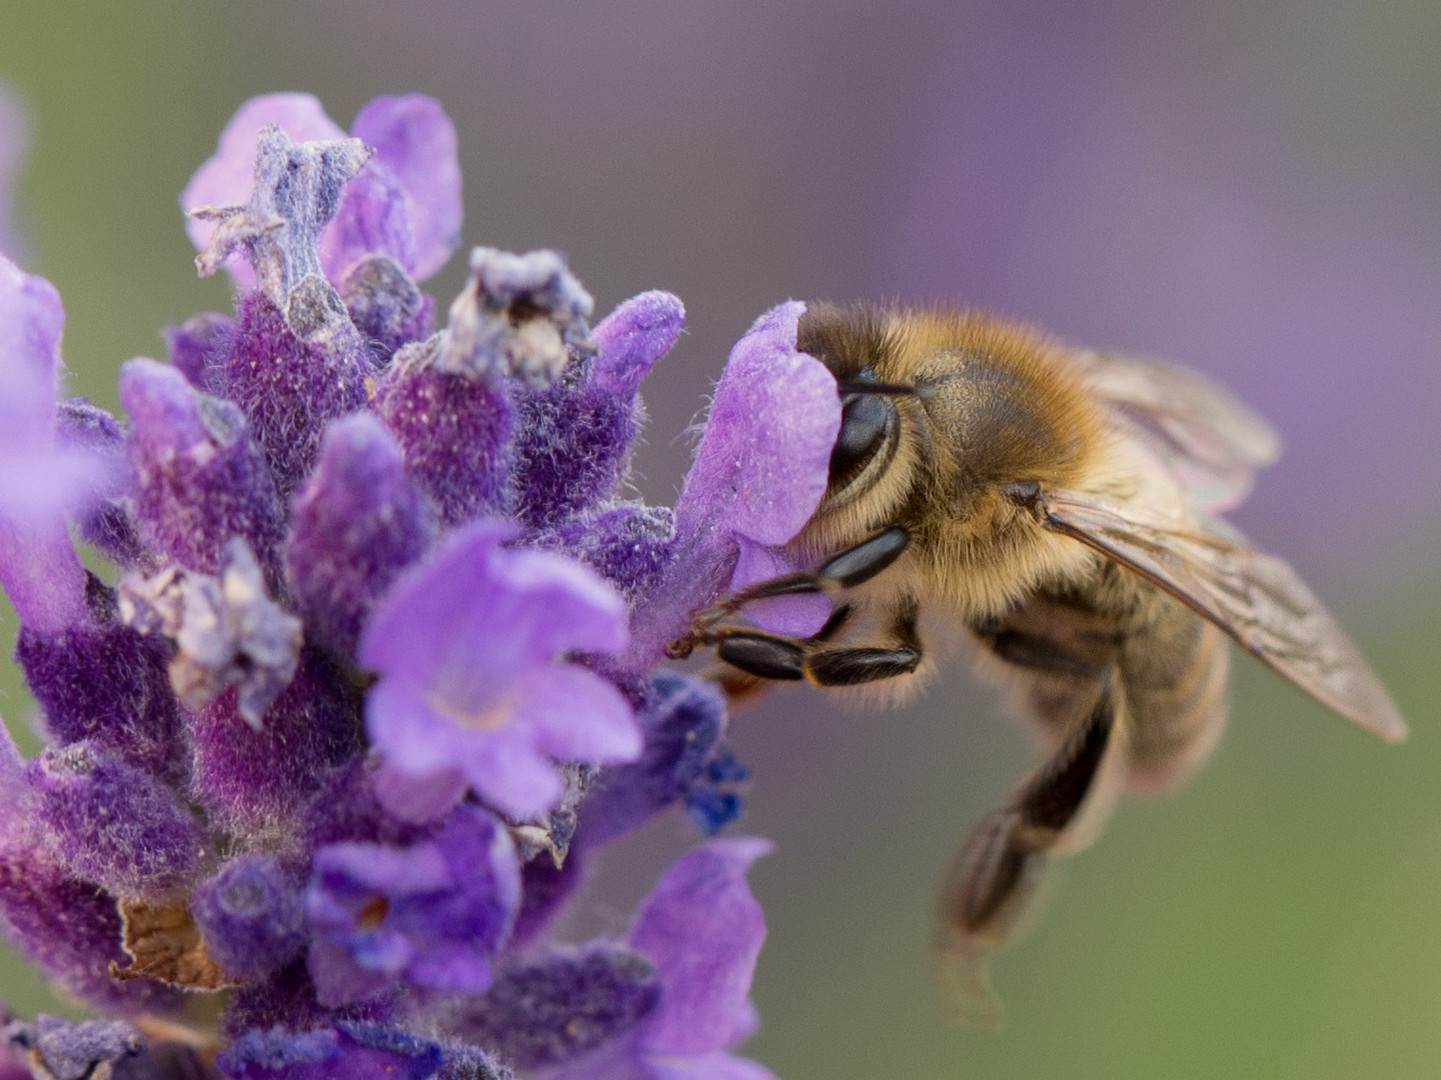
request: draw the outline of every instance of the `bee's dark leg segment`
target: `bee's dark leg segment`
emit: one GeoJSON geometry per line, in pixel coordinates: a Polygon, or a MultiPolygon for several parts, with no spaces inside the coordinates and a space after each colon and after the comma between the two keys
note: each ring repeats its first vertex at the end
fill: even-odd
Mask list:
{"type": "Polygon", "coordinates": [[[914,673],[922,658],[922,649],[916,630],[918,611],[915,601],[908,601],[897,614],[889,631],[897,644],[889,647],[842,647],[814,650],[806,658],[805,675],[818,686],[841,686],[858,685],[914,673]]]}
{"type": "Polygon", "coordinates": [[[934,971],[952,1022],[967,1026],[999,1027],[1002,1013],[990,984],[988,969],[990,954],[1007,944],[1040,881],[1047,852],[1073,849],[1089,838],[1081,821],[1096,800],[1110,792],[1109,778],[1125,745],[1117,730],[1122,707],[1119,678],[1113,671],[1106,676],[1098,700],[1052,757],[997,810],[979,824],[953,859],[941,892],[934,942],[936,959],[934,971]]]}
{"type": "Polygon", "coordinates": [[[758,582],[741,590],[719,603],[694,615],[694,625],[702,629],[713,626],[737,612],[752,601],[780,596],[835,592],[864,583],[893,564],[909,546],[910,534],[903,526],[894,526],[831,558],[814,572],[797,572],[758,582]]]}
{"type": "Polygon", "coordinates": [[[1109,665],[1076,655],[1052,638],[1012,628],[1004,628],[991,633],[978,634],[986,646],[1001,659],[1019,667],[1052,674],[1093,680],[1104,676],[1109,665]]]}
{"type": "Polygon", "coordinates": [[[798,681],[805,677],[805,646],[799,641],[755,631],[732,630],[721,632],[715,654],[722,661],[761,679],[789,681],[798,681]]]}
{"type": "Polygon", "coordinates": [[[1001,944],[1035,885],[1043,856],[1058,845],[1086,803],[1112,744],[1118,718],[1118,699],[1112,679],[1084,722],[1004,806],[986,818],[973,833],[955,859],[944,894],[945,920],[966,939],[979,939],[992,947],[1001,944]]]}
{"type": "Polygon", "coordinates": [[[887,646],[825,647],[825,643],[849,617],[850,609],[842,606],[816,635],[805,639],[789,638],[760,631],[729,629],[713,632],[717,659],[761,679],[792,681],[807,679],[819,686],[839,686],[856,685],[911,674],[919,664],[923,653],[916,631],[917,606],[913,600],[902,607],[889,630],[896,644],[887,646]]]}
{"type": "Polygon", "coordinates": [[[823,627],[808,639],[795,641],[774,635],[739,630],[712,632],[712,637],[718,644],[717,659],[729,661],[712,667],[704,676],[720,685],[732,702],[741,700],[755,693],[769,680],[789,681],[804,677],[804,668],[795,669],[792,649],[822,644],[838,633],[853,614],[851,606],[845,604],[837,606],[823,627]],[[727,639],[734,639],[732,645],[726,645],[727,639]]]}
{"type": "Polygon", "coordinates": [[[893,564],[908,547],[911,539],[909,531],[901,526],[894,526],[832,558],[816,571],[815,577],[825,589],[850,588],[868,581],[893,564]]]}

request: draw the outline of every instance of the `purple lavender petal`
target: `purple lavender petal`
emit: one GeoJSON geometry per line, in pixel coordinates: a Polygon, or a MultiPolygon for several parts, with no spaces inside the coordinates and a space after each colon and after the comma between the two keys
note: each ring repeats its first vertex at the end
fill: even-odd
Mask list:
{"type": "Polygon", "coordinates": [[[840,426],[841,409],[834,378],[821,362],[796,350],[796,330],[804,304],[788,301],[762,316],[733,349],[716,391],[704,433],[676,508],[677,554],[661,583],[634,617],[635,639],[625,664],[632,670],[645,671],[658,661],[666,644],[685,633],[692,612],[706,606],[725,588],[738,560],[740,537],[766,547],[782,546],[797,534],[817,508],[828,482],[829,459],[840,426]]]}
{"type": "Polygon", "coordinates": [[[655,1080],[777,1080],[774,1073],[753,1060],[720,1051],[687,1060],[682,1067],[675,1067],[667,1063],[657,1063],[653,1073],[655,1080]]]}
{"type": "Polygon", "coordinates": [[[363,261],[378,257],[390,260],[403,272],[416,265],[411,225],[411,205],[399,180],[372,156],[350,181],[339,198],[336,216],[319,237],[318,254],[320,264],[329,279],[338,283],[363,261]]]}
{"type": "Polygon", "coordinates": [[[655,961],[662,987],[662,1004],[641,1037],[644,1050],[654,1055],[693,1058],[732,1046],[752,1033],[756,1020],[748,997],[756,961],[766,933],[763,912],[746,884],[745,873],[753,861],[772,850],[769,842],[754,837],[712,841],[681,858],[667,870],[638,913],[627,939],[632,946],[655,961]]]}
{"type": "Polygon", "coordinates": [[[549,656],[559,652],[574,651],[612,653],[624,648],[628,641],[624,604],[612,586],[575,561],[532,550],[499,548],[488,543],[491,565],[487,572],[507,587],[509,610],[488,616],[523,642],[521,647],[532,656],[549,656]],[[552,613],[563,607],[565,618],[555,618],[552,613]]]}
{"type": "Polygon", "coordinates": [[[389,764],[416,777],[462,770],[474,790],[522,821],[545,811],[559,798],[563,785],[547,755],[583,754],[591,761],[625,760],[639,752],[640,742],[624,698],[596,676],[555,665],[557,655],[577,650],[614,652],[625,642],[625,604],[612,588],[580,565],[548,553],[498,547],[514,530],[510,524],[482,521],[455,531],[426,561],[401,575],[373,616],[361,644],[360,661],[382,676],[366,703],[367,728],[373,744],[389,764]]]}
{"type": "Polygon", "coordinates": [[[58,634],[73,626],[83,617],[85,580],[84,571],[62,522],[43,527],[24,528],[0,519],[0,582],[24,627],[41,634],[58,634]]]}
{"type": "Polygon", "coordinates": [[[337,1005],[372,996],[397,981],[448,993],[476,993],[488,988],[491,979],[490,960],[508,935],[520,897],[519,869],[509,834],[497,819],[472,807],[460,807],[433,840],[402,849],[351,843],[334,844],[318,850],[306,905],[315,936],[308,965],[322,1004],[337,1005]]]}
{"type": "Polygon", "coordinates": [[[788,542],[814,513],[827,486],[829,461],[840,426],[841,408],[834,378],[821,362],[796,350],[797,323],[806,305],[791,300],[763,315],[733,349],[716,391],[704,433],[677,508],[678,527],[683,531],[715,524],[723,513],[727,530],[773,547],[788,542]]]}
{"type": "Polygon", "coordinates": [[[56,452],[54,432],[60,337],[65,317],[58,293],[46,279],[22,273],[11,261],[0,254],[0,578],[23,623],[40,633],[58,632],[78,621],[84,614],[84,572],[65,531],[63,512],[68,502],[84,490],[86,459],[56,452]]]}
{"type": "MultiPolygon", "coordinates": [[[[198,251],[206,250],[216,226],[215,221],[190,217],[187,211],[202,206],[220,207],[244,204],[249,201],[254,182],[257,145],[260,131],[270,124],[277,124],[294,142],[341,139],[345,134],[325,113],[318,99],[308,94],[286,93],[255,97],[244,103],[230,120],[220,136],[217,152],[198,169],[180,197],[181,210],[186,212],[186,231],[198,251]]],[[[254,286],[254,271],[242,260],[231,259],[226,267],[239,286],[254,286]]]]}
{"type": "Polygon", "coordinates": [[[204,939],[209,954],[228,975],[249,978],[265,975],[293,961],[303,950],[306,940],[305,917],[297,883],[274,856],[248,853],[231,861],[218,874],[194,888],[188,905],[204,939]]]}
{"type": "MultiPolygon", "coordinates": [[[[326,277],[337,284],[359,260],[374,254],[391,258],[417,280],[424,280],[443,266],[458,245],[462,206],[455,130],[436,101],[421,95],[374,99],[356,118],[353,134],[376,151],[375,157],[343,192],[334,219],[319,236],[320,263],[326,277]]],[[[250,200],[261,131],[275,123],[294,143],[340,140],[344,134],[313,97],[300,94],[277,94],[253,99],[240,108],[222,134],[218,151],[197,172],[181,197],[182,209],[241,205],[250,200]]],[[[215,226],[212,221],[187,217],[187,231],[199,251],[209,246],[215,226]]],[[[254,285],[255,275],[244,262],[232,259],[226,266],[240,286],[254,285]]]]}
{"type": "Polygon", "coordinates": [[[0,850],[28,839],[30,834],[29,825],[21,809],[22,801],[27,797],[25,779],[25,763],[7,726],[0,722],[0,822],[5,822],[0,828],[0,850]]]}
{"type": "Polygon", "coordinates": [[[470,787],[495,808],[513,819],[524,821],[537,818],[558,804],[565,791],[564,782],[550,758],[538,752],[532,741],[522,735],[508,733],[468,747],[462,768],[470,787]]]}
{"type": "Polygon", "coordinates": [[[744,878],[750,863],[771,849],[767,840],[747,838],[711,842],[672,863],[637,914],[626,943],[655,964],[661,992],[658,1005],[629,1033],[588,1053],[539,1069],[538,1080],[680,1080],[693,1076],[747,1080],[773,1080],[765,1069],[724,1052],[755,1030],[755,1010],[747,998],[756,960],[765,935],[764,917],[744,878]]]}
{"type": "MultiPolygon", "coordinates": [[[[772,632],[797,637],[806,637],[818,632],[830,616],[833,609],[830,599],[823,594],[815,593],[784,597],[773,597],[751,602],[744,607],[746,616],[763,628],[772,632]]],[[[742,589],[751,584],[786,575],[801,569],[784,551],[762,545],[743,535],[737,535],[738,555],[731,583],[732,591],[742,589]]]]}
{"type": "MultiPolygon", "coordinates": [[[[380,754],[383,766],[407,775],[415,782],[438,782],[449,794],[455,774],[465,775],[466,770],[456,759],[454,723],[448,716],[439,714],[426,699],[425,686],[398,676],[382,680],[369,691],[365,705],[367,727],[373,746],[380,754]]],[[[393,778],[388,778],[385,784],[378,784],[375,792],[389,811],[384,797],[392,791],[393,778]]],[[[558,792],[560,784],[559,776],[551,776],[546,790],[558,792]]],[[[403,788],[396,788],[405,804],[415,796],[403,788]]]]}
{"type": "Polygon", "coordinates": [[[437,506],[441,524],[454,526],[507,508],[515,411],[508,386],[440,370],[434,366],[438,338],[400,350],[378,389],[374,408],[402,448],[408,473],[437,506]]]}
{"type": "Polygon", "coordinates": [[[558,760],[595,762],[632,760],[640,753],[641,744],[631,706],[613,684],[589,671],[575,666],[557,666],[548,670],[544,679],[530,680],[517,690],[517,710],[524,713],[536,731],[538,745],[550,756],[558,760]],[[584,710],[589,712],[589,720],[584,726],[574,724],[571,717],[584,710]]]}
{"type": "Polygon", "coordinates": [[[33,795],[31,806],[49,848],[75,877],[96,884],[120,897],[158,900],[185,884],[195,873],[208,846],[207,834],[172,789],[90,744],[82,743],[47,751],[29,765],[28,775],[33,795]]]}
{"type": "Polygon", "coordinates": [[[591,385],[621,398],[633,397],[650,368],[673,347],[684,327],[685,313],[683,303],[672,294],[658,290],[640,294],[621,304],[595,327],[590,336],[598,351],[592,370],[591,385]]]}
{"type": "Polygon", "coordinates": [[[442,268],[459,245],[463,210],[457,140],[454,127],[437,100],[417,93],[403,96],[375,98],[361,110],[352,126],[352,134],[374,148],[376,163],[385,167],[396,178],[407,199],[412,255],[406,268],[416,280],[424,280],[442,268]]]}
{"type": "Polygon", "coordinates": [[[374,775],[375,796],[389,813],[402,821],[418,825],[439,821],[461,802],[469,787],[466,777],[460,769],[441,769],[421,777],[410,774],[388,762],[381,762],[374,775]]]}
{"type": "Polygon", "coordinates": [[[430,542],[429,510],[406,474],[399,447],[373,414],[360,413],[332,423],[324,436],[315,470],[297,496],[291,510],[291,532],[286,551],[287,577],[298,609],[306,624],[307,637],[345,657],[353,657],[364,625],[373,608],[401,570],[419,558],[430,542]]]}
{"type": "Polygon", "coordinates": [[[268,467],[235,406],[196,392],[178,370],[151,360],[136,359],[121,368],[119,399],[131,418],[129,446],[137,477],[136,514],[144,539],[169,559],[200,573],[214,575],[220,571],[223,544],[234,535],[247,539],[273,588],[279,579],[277,560],[282,528],[280,508],[268,467]]]}

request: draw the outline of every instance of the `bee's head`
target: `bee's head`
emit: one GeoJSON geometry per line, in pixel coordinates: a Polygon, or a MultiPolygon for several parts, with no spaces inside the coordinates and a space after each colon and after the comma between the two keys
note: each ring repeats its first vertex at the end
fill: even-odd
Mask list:
{"type": "Polygon", "coordinates": [[[842,405],[842,422],[831,457],[827,493],[814,521],[828,539],[852,537],[894,524],[914,525],[943,513],[951,528],[980,534],[1009,527],[1016,505],[1003,494],[1017,483],[1066,488],[1082,474],[1101,437],[1092,406],[1073,381],[1061,350],[1041,334],[975,313],[887,311],[873,308],[812,305],[800,321],[798,347],[823,361],[836,377],[842,405]]]}

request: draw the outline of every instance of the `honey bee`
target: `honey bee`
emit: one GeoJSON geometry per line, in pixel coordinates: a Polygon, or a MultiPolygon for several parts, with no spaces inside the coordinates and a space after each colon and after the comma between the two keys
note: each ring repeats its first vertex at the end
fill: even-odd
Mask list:
{"type": "Polygon", "coordinates": [[[800,321],[798,348],[822,361],[837,379],[843,415],[822,504],[789,549],[796,565],[816,568],[759,583],[698,614],[677,655],[703,643],[739,675],[730,683],[804,679],[823,687],[912,681],[924,657],[919,620],[961,627],[980,643],[984,667],[1007,680],[1051,750],[1048,759],[975,828],[952,861],[940,899],[936,933],[937,973],[956,1021],[993,1025],[1000,1019],[986,972],[989,954],[1009,941],[1048,855],[1075,852],[1091,843],[1118,791],[1171,788],[1194,772],[1220,734],[1227,713],[1228,638],[1341,716],[1392,742],[1407,734],[1400,713],[1355,646],[1287,563],[1255,549],[1211,514],[1241,501],[1256,468],[1275,459],[1278,441],[1265,421],[1199,374],[1162,362],[1064,347],[1035,330],[974,313],[812,305],[800,321]],[[759,599],[820,591],[840,599],[824,629],[809,638],[790,638],[736,622],[746,605],[759,599]]]}

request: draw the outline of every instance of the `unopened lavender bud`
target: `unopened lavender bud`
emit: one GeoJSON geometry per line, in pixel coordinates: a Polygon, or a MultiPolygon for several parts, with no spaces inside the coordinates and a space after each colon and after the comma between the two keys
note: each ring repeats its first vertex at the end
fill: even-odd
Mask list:
{"type": "Polygon", "coordinates": [[[210,956],[229,974],[240,977],[254,977],[276,970],[296,958],[305,946],[305,918],[298,884],[274,856],[260,854],[242,855],[226,865],[220,873],[200,884],[191,895],[190,909],[203,936],[210,956]]]}

